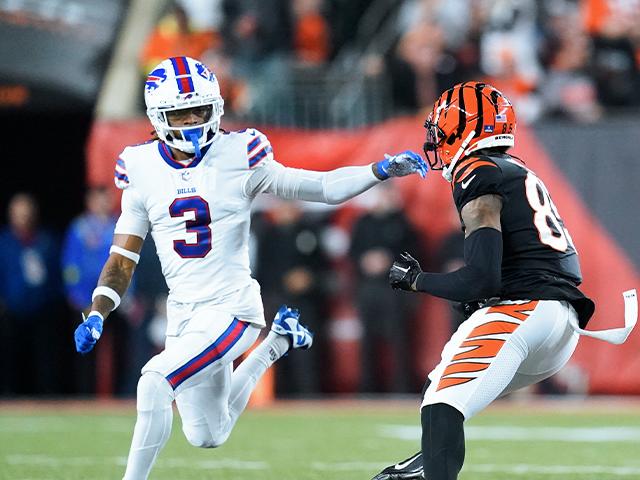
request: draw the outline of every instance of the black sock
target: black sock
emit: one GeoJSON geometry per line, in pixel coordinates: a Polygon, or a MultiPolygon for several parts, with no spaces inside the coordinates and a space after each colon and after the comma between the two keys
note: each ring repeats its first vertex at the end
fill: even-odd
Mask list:
{"type": "Polygon", "coordinates": [[[464,417],[461,412],[447,404],[439,403],[423,407],[421,412],[422,430],[422,448],[424,467],[424,475],[426,480],[456,480],[464,462],[465,448],[463,423],[464,417]]]}

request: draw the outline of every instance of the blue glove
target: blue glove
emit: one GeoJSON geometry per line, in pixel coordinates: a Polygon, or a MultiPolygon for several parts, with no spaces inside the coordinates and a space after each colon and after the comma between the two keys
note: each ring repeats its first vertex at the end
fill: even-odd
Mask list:
{"type": "Polygon", "coordinates": [[[413,173],[417,173],[424,179],[428,170],[428,166],[421,156],[413,151],[408,150],[393,156],[385,154],[385,159],[376,164],[376,168],[378,175],[381,179],[386,179],[390,177],[402,177],[413,173]]]}
{"type": "Polygon", "coordinates": [[[86,354],[91,351],[103,332],[103,317],[98,312],[92,311],[83,323],[76,328],[74,335],[75,342],[77,351],[82,354],[86,354]]]}

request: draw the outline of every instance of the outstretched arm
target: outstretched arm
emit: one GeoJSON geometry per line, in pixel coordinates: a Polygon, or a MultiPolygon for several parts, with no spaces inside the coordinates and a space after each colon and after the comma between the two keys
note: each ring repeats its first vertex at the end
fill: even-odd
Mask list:
{"type": "Polygon", "coordinates": [[[129,286],[143,245],[143,238],[134,235],[115,234],[109,257],[105,263],[99,278],[97,286],[92,295],[92,304],[83,313],[85,320],[75,331],[76,350],[81,353],[88,353],[93,347],[101,335],[103,322],[108,315],[119,306],[120,300],[129,286]]]}
{"type": "Polygon", "coordinates": [[[333,204],[338,204],[350,199],[367,190],[381,181],[394,176],[404,176],[417,173],[424,177],[426,173],[426,165],[420,156],[408,150],[392,157],[388,156],[385,160],[365,166],[348,166],[325,172],[288,168],[274,161],[268,162],[255,169],[247,179],[244,188],[245,192],[249,197],[261,192],[272,193],[282,198],[295,199],[333,204]]]}
{"type": "Polygon", "coordinates": [[[467,203],[463,208],[461,214],[466,230],[464,249],[465,265],[456,271],[445,274],[422,272],[419,263],[409,255],[405,254],[400,261],[395,261],[390,271],[389,281],[392,287],[406,290],[419,291],[450,300],[464,302],[487,298],[499,294],[501,283],[502,241],[500,218],[502,201],[499,195],[484,195],[467,203]]]}

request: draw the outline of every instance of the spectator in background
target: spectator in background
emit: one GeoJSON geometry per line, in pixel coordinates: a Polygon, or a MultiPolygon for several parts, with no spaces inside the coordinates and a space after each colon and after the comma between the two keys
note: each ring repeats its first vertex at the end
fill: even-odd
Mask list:
{"type": "Polygon", "coordinates": [[[362,366],[361,392],[391,392],[408,391],[411,371],[409,324],[416,305],[411,297],[388,287],[388,272],[398,251],[420,251],[416,233],[403,212],[400,198],[394,184],[381,184],[373,194],[377,194],[375,203],[369,212],[357,219],[353,227],[351,245],[349,254],[356,271],[356,305],[363,329],[363,336],[361,352],[362,366]]]}
{"type": "MultiPolygon", "coordinates": [[[[105,186],[97,186],[89,189],[85,197],[85,211],[70,224],[65,236],[62,252],[62,265],[65,290],[68,303],[76,313],[74,317],[80,323],[83,309],[91,302],[92,292],[96,285],[103,265],[109,256],[109,250],[112,243],[114,229],[117,218],[114,214],[114,200],[112,191],[105,186]]],[[[111,332],[119,338],[113,345],[113,355],[104,357],[115,364],[116,378],[104,378],[110,390],[120,384],[129,367],[129,353],[126,347],[128,338],[127,318],[123,312],[127,310],[122,308],[110,315],[111,332]]],[[[86,357],[74,356],[74,368],[75,392],[83,394],[96,394],[96,354],[86,357]]]]}
{"type": "Polygon", "coordinates": [[[344,47],[353,46],[357,39],[360,22],[368,8],[371,6],[371,0],[330,0],[331,11],[330,14],[330,22],[332,26],[332,36],[335,49],[339,50],[344,47]]]}
{"type": "Polygon", "coordinates": [[[606,0],[582,0],[585,27],[591,36],[593,41],[592,62],[593,74],[598,90],[599,99],[605,107],[610,106],[614,107],[635,105],[639,103],[637,92],[640,87],[640,2],[633,0],[626,1],[606,0]]]}
{"type": "Polygon", "coordinates": [[[195,31],[200,32],[210,32],[218,39],[224,23],[224,17],[222,5],[224,0],[176,0],[185,12],[189,20],[191,28],[195,31]]]}
{"type": "Polygon", "coordinates": [[[330,28],[326,19],[323,13],[324,4],[323,0],[293,0],[293,20],[294,52],[296,60],[300,63],[307,66],[317,66],[325,64],[328,60],[331,52],[331,47],[330,28]]]}
{"type": "Polygon", "coordinates": [[[288,0],[224,0],[223,7],[225,18],[225,28],[223,34],[226,53],[243,64],[262,63],[279,54],[289,54],[292,49],[292,37],[291,10],[288,0]]]}
{"type": "Polygon", "coordinates": [[[388,60],[388,69],[392,83],[392,94],[396,108],[401,111],[415,111],[426,108],[434,102],[438,91],[443,87],[439,84],[438,73],[439,66],[445,57],[444,48],[444,39],[442,29],[434,23],[421,22],[416,24],[402,35],[388,60]]]}
{"type": "Polygon", "coordinates": [[[219,32],[209,29],[200,30],[192,28],[192,23],[185,10],[180,3],[175,1],[170,3],[168,11],[159,21],[144,45],[141,57],[142,70],[145,74],[149,72],[164,59],[177,56],[188,56],[194,58],[200,58],[205,51],[213,47],[220,42],[219,32]]]}
{"type": "MultiPolygon", "coordinates": [[[[82,311],[91,300],[92,293],[101,271],[101,267],[109,256],[109,251],[112,241],[116,218],[113,213],[114,204],[111,193],[105,186],[90,188],[85,197],[86,211],[73,221],[66,232],[63,244],[61,260],[64,284],[67,301],[75,313],[74,318],[80,323],[82,311]]],[[[85,358],[74,356],[74,372],[75,392],[83,394],[95,394],[96,372],[96,356],[85,358]]]]}
{"type": "Polygon", "coordinates": [[[116,218],[113,212],[114,204],[112,192],[103,186],[90,188],[85,197],[86,211],[74,220],[67,230],[62,252],[62,259],[63,275],[67,299],[69,303],[76,311],[81,312],[91,300],[91,295],[101,271],[101,266],[109,256],[109,251],[112,241],[116,218]]]}
{"type": "Polygon", "coordinates": [[[539,7],[535,0],[498,0],[491,3],[487,16],[487,21],[480,39],[480,62],[489,82],[506,95],[514,104],[518,112],[518,119],[527,123],[535,122],[543,112],[543,106],[538,91],[544,72],[539,60],[540,38],[537,22],[539,7]]]}
{"type": "Polygon", "coordinates": [[[251,96],[248,87],[247,81],[234,73],[233,63],[233,59],[226,54],[221,44],[216,44],[202,54],[202,62],[210,68],[214,70],[220,86],[221,95],[225,100],[224,107],[225,117],[233,120],[247,112],[251,106],[251,96]]]}
{"type": "Polygon", "coordinates": [[[483,12],[478,3],[467,0],[407,0],[400,5],[395,28],[399,40],[386,61],[392,84],[392,89],[397,111],[414,111],[430,107],[435,99],[436,93],[454,84],[477,76],[479,65],[478,36],[483,12]]]}
{"type": "Polygon", "coordinates": [[[599,119],[602,113],[602,109],[598,101],[595,82],[588,74],[589,60],[591,52],[591,45],[588,37],[582,28],[578,7],[574,2],[547,2],[545,22],[545,39],[542,51],[544,64],[548,71],[541,85],[540,91],[546,113],[562,115],[579,122],[593,122],[599,119]]]}
{"type": "MultiPolygon", "coordinates": [[[[326,307],[326,278],[329,267],[328,260],[321,246],[321,226],[309,216],[305,215],[299,204],[292,201],[282,201],[277,199],[262,223],[257,222],[257,257],[255,276],[261,285],[266,316],[275,313],[281,304],[295,305],[304,316],[305,323],[314,334],[314,344],[319,347],[325,341],[323,320],[329,316],[326,307]]],[[[279,394],[316,394],[321,392],[322,355],[324,348],[311,349],[303,355],[296,356],[291,362],[287,357],[279,362],[276,371],[276,389],[279,394]]]]}
{"type": "Polygon", "coordinates": [[[233,77],[242,79],[247,85],[246,109],[265,123],[276,121],[283,123],[290,122],[291,118],[281,118],[283,100],[290,97],[292,90],[290,80],[291,75],[289,61],[292,51],[292,16],[289,0],[223,0],[223,8],[225,19],[225,25],[222,36],[224,40],[224,54],[233,60],[233,77]]]}
{"type": "Polygon", "coordinates": [[[8,226],[0,231],[0,320],[3,346],[0,355],[2,359],[2,392],[9,395],[51,394],[60,392],[59,374],[60,362],[61,329],[53,320],[64,314],[60,300],[62,291],[59,263],[59,244],[53,234],[39,226],[38,207],[34,198],[28,193],[18,193],[11,198],[8,207],[8,226]]]}

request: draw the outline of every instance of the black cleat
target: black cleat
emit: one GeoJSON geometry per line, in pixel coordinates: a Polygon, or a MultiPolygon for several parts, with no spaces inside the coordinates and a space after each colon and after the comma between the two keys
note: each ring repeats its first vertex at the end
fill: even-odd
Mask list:
{"type": "Polygon", "coordinates": [[[423,479],[423,460],[422,453],[418,452],[410,457],[394,465],[388,466],[375,476],[374,476],[372,480],[400,480],[423,479]]]}

